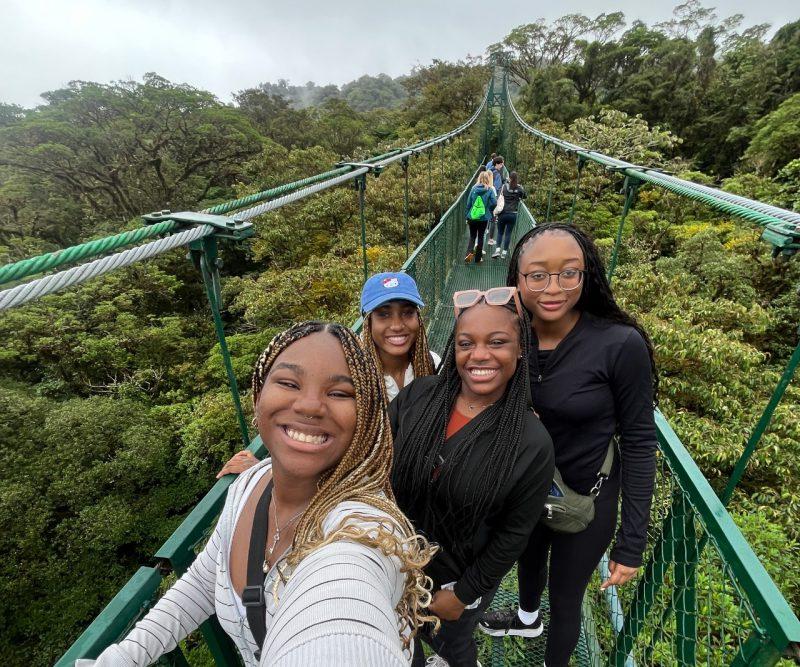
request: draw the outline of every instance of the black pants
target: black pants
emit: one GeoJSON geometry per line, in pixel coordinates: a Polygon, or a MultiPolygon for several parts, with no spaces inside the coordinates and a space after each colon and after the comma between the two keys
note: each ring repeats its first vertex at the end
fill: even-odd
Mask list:
{"type": "Polygon", "coordinates": [[[612,477],[604,485],[595,503],[595,518],[583,532],[572,534],[556,533],[539,523],[531,535],[527,548],[519,560],[518,570],[520,606],[525,612],[539,609],[544,588],[548,583],[550,615],[545,660],[547,667],[566,667],[579,639],[582,600],[592,574],[610,543],[616,527],[619,486],[619,477],[612,477]],[[548,574],[548,552],[551,557],[548,574]]]}
{"type": "Polygon", "coordinates": [[[468,220],[470,234],[470,238],[467,251],[468,253],[475,252],[475,262],[480,262],[482,257],[485,229],[486,231],[487,221],[479,220],[478,221],[468,220]],[[476,240],[477,242],[477,249],[476,246],[476,240]]]}
{"type": "Polygon", "coordinates": [[[491,602],[497,589],[496,588],[482,597],[481,603],[476,609],[465,610],[457,621],[442,621],[439,632],[432,636],[429,626],[423,627],[415,640],[414,656],[410,667],[421,667],[426,663],[421,638],[440,656],[446,660],[451,667],[476,667],[477,661],[477,646],[473,636],[478,622],[491,602]]]}
{"type": "Polygon", "coordinates": [[[499,214],[497,224],[498,230],[497,243],[497,247],[508,252],[512,233],[516,222],[517,216],[517,212],[506,212],[504,211],[499,214]]]}

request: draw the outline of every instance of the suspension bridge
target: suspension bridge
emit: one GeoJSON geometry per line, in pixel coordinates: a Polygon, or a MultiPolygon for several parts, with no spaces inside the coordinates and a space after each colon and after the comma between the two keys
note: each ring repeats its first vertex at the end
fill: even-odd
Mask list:
{"type": "MultiPolygon", "coordinates": [[[[486,288],[505,283],[506,262],[488,260],[481,265],[464,265],[466,200],[475,176],[472,170],[494,147],[531,178],[539,221],[552,218],[559,160],[575,162],[575,181],[562,187],[573,191],[568,217],[572,221],[584,171],[594,167],[622,179],[619,224],[608,267],[610,278],[616,269],[626,221],[641,187],[659,188],[759,226],[774,255],[789,258],[800,249],[800,215],[615,158],[552,136],[526,123],[512,104],[502,57],[495,57],[486,95],[470,119],[448,133],[359,162],[342,163],[322,173],[197,212],[162,211],[143,215],[143,227],[0,267],[0,308],[6,310],[178,248],[186,248],[202,277],[226,371],[243,444],[261,458],[267,453],[263,443],[249,433],[225,336],[222,310],[219,243],[238,243],[256,233],[256,218],[333,187],[353,185],[358,197],[360,238],[364,276],[369,275],[368,246],[369,230],[365,206],[368,176],[397,166],[404,174],[403,221],[407,259],[401,268],[414,277],[428,306],[425,316],[432,348],[441,352],[453,323],[450,294],[466,287],[486,288]],[[429,213],[433,211],[433,164],[438,158],[442,183],[447,144],[463,175],[464,189],[446,211],[441,187],[438,220],[412,253],[409,238],[409,169],[427,161],[429,213]]],[[[750,436],[721,496],[716,494],[665,417],[656,410],[659,447],[657,480],[644,565],[636,584],[601,592],[591,583],[584,601],[581,638],[574,659],[581,666],[712,665],[773,665],[786,658],[800,661],[800,622],[725,509],[800,362],[799,343],[750,436]]],[[[186,571],[212,529],[232,479],[219,480],[145,566],[139,569],[56,664],[65,667],[82,657],[96,657],[106,646],[121,639],[154,602],[165,575],[186,571]]],[[[535,639],[482,639],[483,665],[541,665],[545,635],[535,639]]],[[[213,617],[199,628],[217,665],[239,665],[234,647],[213,617]]],[[[493,603],[498,608],[515,602],[515,577],[509,575],[493,603]]],[[[536,223],[533,212],[522,203],[513,241],[536,223]]],[[[188,665],[180,648],[161,659],[163,664],[188,665]]],[[[606,559],[599,565],[597,582],[608,573],[606,559]]]]}

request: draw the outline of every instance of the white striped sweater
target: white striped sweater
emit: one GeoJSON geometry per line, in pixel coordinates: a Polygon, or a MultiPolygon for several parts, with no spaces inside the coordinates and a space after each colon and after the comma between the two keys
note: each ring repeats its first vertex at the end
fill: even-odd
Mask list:
{"type": "MultiPolygon", "coordinates": [[[[273,594],[273,584],[277,575],[274,567],[267,576],[265,586],[267,632],[260,662],[255,657],[256,643],[234,597],[228,566],[229,550],[238,514],[261,476],[269,470],[270,462],[269,458],[244,473],[231,485],[220,519],[205,547],[188,570],[121,642],[108,647],[96,660],[77,660],[75,667],[139,667],[150,665],[213,614],[239,650],[245,666],[300,667],[333,665],[340,667],[374,665],[408,667],[411,655],[402,649],[395,609],[403,590],[404,577],[398,560],[359,543],[339,541],[318,549],[301,561],[285,586],[279,581],[277,606],[273,594]]],[[[373,516],[378,520],[388,518],[376,509],[362,503],[346,502],[338,505],[326,518],[323,525],[326,534],[337,527],[342,519],[353,514],[373,516]]],[[[363,518],[352,518],[355,524],[368,527],[363,518]]]]}

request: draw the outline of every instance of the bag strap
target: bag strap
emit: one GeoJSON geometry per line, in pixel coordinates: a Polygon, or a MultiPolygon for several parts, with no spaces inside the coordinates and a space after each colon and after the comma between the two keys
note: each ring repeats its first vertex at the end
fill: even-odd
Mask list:
{"type": "Polygon", "coordinates": [[[590,491],[589,495],[595,498],[598,496],[604,482],[610,475],[613,465],[617,439],[615,434],[611,439],[602,465],[599,472],[597,474],[597,481],[590,491]]]}
{"type": "Polygon", "coordinates": [[[266,635],[266,605],[264,593],[264,583],[265,579],[264,564],[268,525],[269,511],[273,488],[273,480],[270,479],[256,506],[248,553],[246,584],[241,597],[251,632],[259,648],[255,655],[256,659],[260,659],[260,651],[266,635]]]}

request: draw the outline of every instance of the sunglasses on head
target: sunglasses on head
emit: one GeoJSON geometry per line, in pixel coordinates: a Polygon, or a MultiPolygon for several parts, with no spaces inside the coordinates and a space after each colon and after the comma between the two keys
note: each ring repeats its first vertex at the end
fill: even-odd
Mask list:
{"type": "Polygon", "coordinates": [[[497,306],[504,306],[513,300],[518,316],[522,319],[522,310],[516,287],[495,287],[485,291],[475,289],[469,290],[458,291],[453,294],[454,311],[456,318],[465,309],[473,306],[484,300],[488,305],[497,306]]]}

